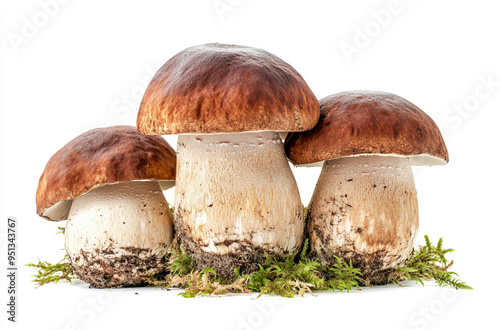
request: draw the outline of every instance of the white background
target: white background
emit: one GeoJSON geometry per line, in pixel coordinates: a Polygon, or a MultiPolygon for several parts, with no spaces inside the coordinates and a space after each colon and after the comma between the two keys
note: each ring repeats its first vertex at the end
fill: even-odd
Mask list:
{"type": "MultiPolygon", "coordinates": [[[[222,329],[296,329],[305,327],[327,329],[498,329],[498,233],[500,229],[498,160],[500,88],[500,6],[498,1],[373,0],[369,1],[266,1],[236,0],[164,1],[25,0],[1,2],[1,189],[1,259],[0,315],[2,328],[17,329],[135,329],[148,327],[222,329]],[[475,290],[459,292],[429,284],[423,287],[409,283],[402,287],[391,286],[350,293],[323,293],[313,297],[274,300],[249,296],[186,299],[176,296],[178,292],[144,288],[113,290],[89,290],[85,283],[48,285],[37,289],[31,281],[32,270],[21,266],[18,275],[17,324],[6,322],[7,287],[5,269],[7,216],[16,217],[18,225],[18,266],[39,259],[56,262],[64,255],[62,235],[55,235],[57,225],[39,218],[35,212],[35,189],[46,162],[57,150],[74,137],[94,127],[122,124],[133,125],[142,93],[156,70],[173,55],[187,47],[208,42],[232,43],[264,48],[293,65],[302,75],[318,98],[344,90],[368,89],[392,92],[410,100],[429,114],[443,131],[450,154],[450,163],[446,166],[413,168],[420,206],[419,243],[427,233],[434,241],[443,236],[447,247],[454,247],[455,271],[475,290]]],[[[304,204],[308,204],[320,169],[294,169],[304,204]]],[[[173,203],[173,191],[167,191],[167,200],[173,203]]],[[[175,147],[175,136],[167,140],[175,147]]]]}

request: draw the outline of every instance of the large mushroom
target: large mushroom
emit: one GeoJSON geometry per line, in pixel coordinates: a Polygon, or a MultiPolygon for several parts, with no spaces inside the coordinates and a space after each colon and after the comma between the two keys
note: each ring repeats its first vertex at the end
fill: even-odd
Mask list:
{"type": "Polygon", "coordinates": [[[145,134],[180,134],[177,146],[177,167],[174,221],[176,232],[189,254],[194,258],[199,269],[211,267],[223,278],[234,276],[234,269],[239,268],[242,273],[253,270],[263,261],[265,252],[271,255],[280,256],[291,254],[302,245],[304,225],[301,202],[297,185],[285,155],[279,132],[304,131],[313,128],[319,117],[319,103],[299,73],[281,59],[261,49],[223,44],[207,44],[186,49],[173,57],[156,73],[144,95],[138,115],[137,124],[139,131],[145,134]]]}
{"type": "Polygon", "coordinates": [[[394,94],[370,91],[353,91],[331,95],[320,100],[321,116],[317,126],[308,132],[288,134],[285,143],[286,153],[293,164],[323,167],[308,208],[307,231],[312,250],[325,265],[335,262],[334,256],[353,260],[354,265],[360,267],[366,279],[372,283],[384,283],[387,279],[387,273],[406,262],[412,252],[418,228],[418,205],[411,165],[445,165],[448,161],[448,153],[439,129],[430,117],[413,104],[394,94]]]}
{"type": "Polygon", "coordinates": [[[134,126],[116,126],[91,130],[75,138],[53,155],[41,176],[36,194],[37,214],[48,220],[67,220],[65,232],[65,247],[69,261],[78,278],[87,282],[94,288],[106,288],[138,285],[165,268],[163,259],[173,238],[172,218],[162,190],[173,186],[175,177],[175,152],[163,138],[141,135],[134,126]]]}

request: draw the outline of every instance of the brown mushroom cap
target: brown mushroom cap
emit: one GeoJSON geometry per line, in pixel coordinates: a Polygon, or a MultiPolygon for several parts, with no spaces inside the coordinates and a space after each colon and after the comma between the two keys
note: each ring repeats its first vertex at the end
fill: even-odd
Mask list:
{"type": "Polygon", "coordinates": [[[131,126],[116,126],[112,127],[94,129],[80,135],[68,143],[50,158],[40,178],[36,194],[37,214],[49,220],[66,220],[64,219],[53,219],[44,213],[60,202],[68,202],[78,196],[98,187],[110,184],[128,181],[141,180],[171,181],[175,180],[176,157],[173,149],[163,138],[155,136],[145,136],[138,132],[136,128],[131,126]]]}
{"type": "Polygon", "coordinates": [[[137,118],[137,127],[141,133],[156,135],[160,134],[205,133],[225,133],[249,131],[304,131],[313,128],[319,117],[319,105],[317,99],[301,76],[293,67],[274,55],[262,49],[233,45],[219,44],[215,43],[193,47],[183,50],[166,62],[153,78],[144,95],[137,118]]]}
{"type": "Polygon", "coordinates": [[[367,155],[409,156],[413,165],[445,165],[449,159],[448,152],[439,129],[433,120],[425,113],[413,104],[395,94],[373,91],[349,91],[328,96],[320,100],[321,113],[319,122],[312,130],[301,133],[289,133],[285,141],[285,148],[287,156],[294,165],[312,164],[317,165],[326,160],[348,156],[367,155]]]}

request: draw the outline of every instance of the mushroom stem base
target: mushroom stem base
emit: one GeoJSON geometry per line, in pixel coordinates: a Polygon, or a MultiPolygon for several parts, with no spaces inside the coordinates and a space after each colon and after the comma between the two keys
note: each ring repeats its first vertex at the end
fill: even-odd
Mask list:
{"type": "Polygon", "coordinates": [[[137,285],[146,281],[148,277],[162,271],[166,266],[163,258],[166,254],[173,237],[172,219],[168,205],[158,183],[154,181],[133,181],[103,186],[77,197],[73,201],[65,231],[65,247],[70,263],[78,278],[88,283],[92,288],[104,288],[130,286],[137,285]]]}
{"type": "MultiPolygon", "coordinates": [[[[116,288],[138,286],[146,282],[149,277],[156,274],[164,269],[166,265],[161,263],[161,260],[148,249],[140,249],[133,247],[124,247],[119,249],[112,249],[101,251],[88,251],[82,250],[78,253],[68,257],[72,269],[79,279],[89,284],[90,288],[116,288]]],[[[168,246],[165,243],[165,250],[168,246]]]]}
{"type": "Polygon", "coordinates": [[[235,277],[235,269],[238,269],[240,274],[250,274],[258,269],[258,264],[264,265],[265,261],[266,252],[270,257],[280,258],[284,255],[266,251],[262,248],[256,247],[250,244],[245,244],[245,242],[240,242],[240,250],[236,253],[230,253],[220,254],[204,251],[185,231],[182,227],[176,227],[176,236],[190,257],[194,260],[197,270],[201,271],[206,268],[211,268],[215,270],[218,276],[224,279],[230,279],[235,277]]]}
{"type": "Polygon", "coordinates": [[[336,264],[335,255],[345,260],[352,260],[354,266],[361,268],[365,278],[372,283],[382,283],[387,280],[387,274],[393,269],[405,264],[413,250],[414,242],[418,228],[418,206],[410,160],[403,157],[381,156],[361,156],[336,159],[325,162],[308,209],[307,230],[313,254],[317,256],[324,265],[336,264]]]}

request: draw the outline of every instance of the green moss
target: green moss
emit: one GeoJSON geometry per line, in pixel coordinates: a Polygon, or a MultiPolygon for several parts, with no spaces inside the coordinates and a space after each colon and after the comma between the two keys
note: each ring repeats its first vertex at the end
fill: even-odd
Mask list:
{"type": "Polygon", "coordinates": [[[453,249],[444,249],[442,246],[444,239],[440,238],[436,247],[431,243],[429,237],[425,234],[425,245],[421,246],[412,253],[406,265],[397,269],[389,275],[389,282],[398,283],[403,280],[414,280],[424,285],[424,280],[434,280],[440,286],[449,286],[456,289],[473,289],[464,282],[458,279],[458,273],[447,271],[452,265],[454,261],[448,262],[446,255],[454,251],[453,249]]]}
{"type": "Polygon", "coordinates": [[[354,287],[359,288],[358,284],[360,272],[359,269],[352,267],[352,263],[346,263],[337,258],[337,263],[333,268],[327,269],[322,269],[320,264],[316,260],[307,258],[306,254],[308,246],[308,242],[306,239],[300,254],[288,257],[283,260],[279,260],[267,257],[264,265],[259,265],[259,270],[247,276],[247,287],[255,292],[260,292],[259,296],[263,294],[268,294],[279,295],[285,297],[293,297],[297,295],[303,296],[305,292],[312,293],[318,290],[342,291],[344,290],[348,291],[354,287]]]}
{"type": "MultiPolygon", "coordinates": [[[[149,277],[149,285],[165,288],[176,287],[185,289],[180,295],[187,297],[193,297],[207,295],[217,295],[229,293],[239,293],[258,292],[260,297],[263,294],[278,295],[286,297],[302,296],[306,293],[314,294],[315,291],[350,291],[364,285],[361,271],[353,266],[351,261],[347,262],[335,257],[337,263],[330,268],[322,267],[318,261],[307,256],[308,244],[306,239],[300,253],[281,259],[266,256],[265,262],[259,266],[258,270],[248,275],[241,276],[239,270],[235,268],[235,277],[230,280],[222,280],[213,269],[207,268],[202,271],[195,271],[195,263],[175,239],[165,260],[168,266],[166,272],[149,277]]],[[[434,247],[426,234],[425,244],[414,250],[407,264],[391,272],[388,277],[388,282],[397,283],[406,280],[414,280],[424,285],[424,281],[433,280],[440,286],[448,286],[458,289],[473,289],[458,278],[455,272],[448,271],[454,261],[448,262],[446,256],[454,250],[444,249],[442,237],[434,247]]],[[[39,286],[49,283],[56,283],[62,280],[71,281],[76,278],[65,256],[61,261],[55,264],[40,261],[25,265],[39,270],[34,280],[39,286]]]]}
{"type": "Polygon", "coordinates": [[[38,259],[38,263],[30,263],[25,266],[29,267],[38,268],[38,273],[32,276],[36,278],[32,281],[37,283],[37,286],[41,286],[50,283],[57,283],[62,280],[70,282],[77,278],[67,261],[67,255],[62,260],[55,264],[52,264],[48,262],[43,262],[38,259]]]}
{"type": "MultiPolygon", "coordinates": [[[[259,266],[259,270],[245,276],[239,276],[239,270],[235,269],[236,278],[227,282],[219,278],[213,269],[208,268],[200,272],[194,271],[194,263],[180,246],[175,247],[171,253],[170,265],[170,274],[165,277],[164,283],[186,289],[181,295],[185,297],[191,297],[214,294],[220,294],[232,292],[258,292],[259,296],[263,294],[279,295],[285,297],[303,296],[306,292],[312,294],[316,291],[349,291],[365,285],[361,271],[353,266],[351,261],[346,262],[335,256],[336,264],[330,268],[323,268],[318,261],[307,257],[308,242],[306,239],[301,252],[280,260],[267,256],[264,264],[259,266]]],[[[443,239],[439,240],[436,246],[432,245],[429,238],[425,236],[426,244],[415,250],[406,265],[394,270],[389,276],[388,281],[399,284],[402,280],[416,280],[423,285],[425,280],[433,280],[441,286],[448,286],[458,289],[472,289],[467,284],[459,280],[456,273],[448,270],[454,262],[448,262],[445,255],[454,250],[442,248],[443,239]]]]}

